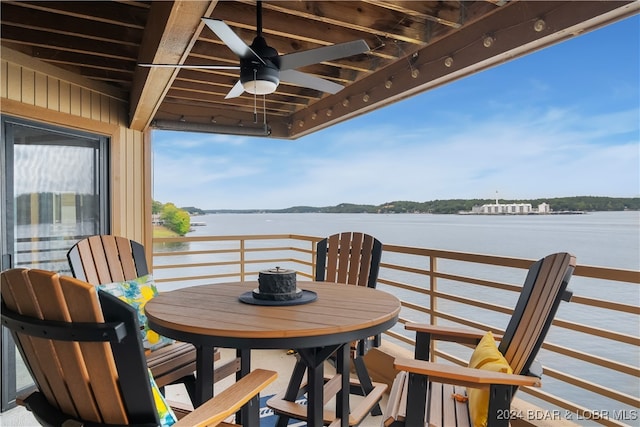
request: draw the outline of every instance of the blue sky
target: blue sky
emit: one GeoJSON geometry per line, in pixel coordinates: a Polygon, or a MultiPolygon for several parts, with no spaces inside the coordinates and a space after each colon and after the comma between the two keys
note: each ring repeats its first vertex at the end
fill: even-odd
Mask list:
{"type": "Polygon", "coordinates": [[[640,17],[635,16],[370,113],[294,141],[182,132],[153,131],[154,199],[164,203],[172,202],[179,206],[194,206],[204,209],[275,209],[301,205],[330,206],[341,203],[378,204],[400,200],[423,201],[460,198],[491,198],[520,199],[586,195],[620,197],[640,197],[640,17]]]}

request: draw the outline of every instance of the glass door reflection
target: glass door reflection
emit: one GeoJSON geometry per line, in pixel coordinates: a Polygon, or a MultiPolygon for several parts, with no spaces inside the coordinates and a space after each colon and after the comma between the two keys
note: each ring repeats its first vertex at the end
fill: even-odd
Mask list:
{"type": "MultiPolygon", "coordinates": [[[[62,274],[71,274],[65,254],[75,242],[86,236],[108,232],[107,195],[107,138],[99,136],[3,117],[2,176],[6,206],[2,206],[2,243],[3,251],[1,268],[34,268],[56,271],[62,274]]],[[[3,327],[2,339],[2,410],[11,407],[16,395],[32,384],[30,376],[8,334],[3,327]]]]}

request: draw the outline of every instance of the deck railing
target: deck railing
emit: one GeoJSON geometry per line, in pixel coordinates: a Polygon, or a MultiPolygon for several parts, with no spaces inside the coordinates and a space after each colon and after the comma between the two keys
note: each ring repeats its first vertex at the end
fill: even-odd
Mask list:
{"type": "MultiPolygon", "coordinates": [[[[543,387],[522,389],[518,396],[543,410],[519,415],[531,421],[549,419],[569,419],[580,424],[635,425],[640,418],[640,359],[640,318],[639,295],[640,271],[626,270],[580,265],[580,259],[569,286],[575,295],[570,303],[562,303],[552,327],[538,357],[544,368],[543,387]]],[[[529,267],[534,260],[384,244],[378,288],[394,294],[403,301],[400,322],[386,334],[384,339],[410,349],[414,344],[414,337],[402,327],[408,321],[471,327],[483,331],[503,332],[529,267]]],[[[323,237],[284,235],[269,235],[208,236],[154,239],[153,264],[155,278],[161,291],[200,284],[227,281],[255,280],[260,270],[277,266],[297,270],[300,281],[314,278],[315,243],[323,237]]],[[[433,349],[432,359],[464,365],[473,349],[444,342],[433,349]]]]}

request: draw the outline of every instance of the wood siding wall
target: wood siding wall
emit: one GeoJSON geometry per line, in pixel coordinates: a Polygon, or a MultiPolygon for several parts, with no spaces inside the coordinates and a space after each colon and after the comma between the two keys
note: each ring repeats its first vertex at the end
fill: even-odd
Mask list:
{"type": "Polygon", "coordinates": [[[126,95],[107,85],[97,84],[79,75],[43,63],[24,54],[3,48],[0,64],[0,110],[5,114],[30,120],[107,136],[110,141],[110,180],[111,232],[141,242],[150,250],[152,243],[151,212],[151,153],[149,133],[135,131],[128,128],[128,102],[126,95]]]}

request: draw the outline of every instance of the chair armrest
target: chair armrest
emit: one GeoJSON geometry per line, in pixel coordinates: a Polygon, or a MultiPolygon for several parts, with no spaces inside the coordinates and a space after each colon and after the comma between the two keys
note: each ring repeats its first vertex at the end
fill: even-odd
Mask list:
{"type": "Polygon", "coordinates": [[[491,385],[495,384],[521,386],[530,386],[541,387],[541,381],[539,378],[521,375],[501,373],[459,366],[429,362],[410,358],[396,358],[393,366],[398,370],[402,370],[421,375],[428,376],[431,381],[442,382],[475,388],[487,388],[491,385]]]}
{"type": "Polygon", "coordinates": [[[260,369],[256,369],[238,381],[206,402],[195,410],[178,421],[174,426],[178,427],[182,426],[187,427],[216,425],[237,412],[245,404],[275,380],[277,376],[277,372],[260,369]]]}
{"type": "MultiPolygon", "coordinates": [[[[476,345],[484,335],[487,332],[480,332],[468,329],[461,328],[427,324],[417,323],[406,323],[404,329],[414,331],[418,334],[428,334],[431,336],[431,340],[452,341],[476,345]]],[[[494,339],[498,341],[502,340],[502,334],[494,334],[494,339]]]]}

